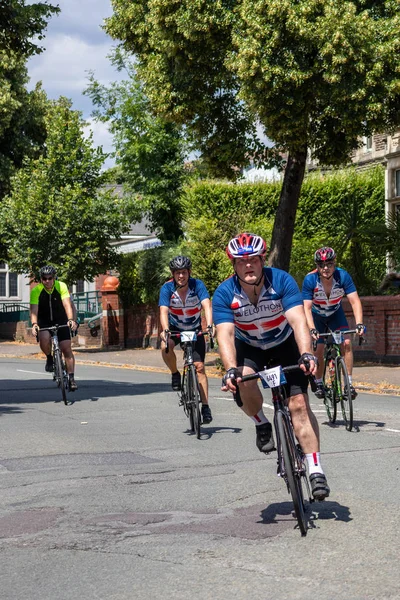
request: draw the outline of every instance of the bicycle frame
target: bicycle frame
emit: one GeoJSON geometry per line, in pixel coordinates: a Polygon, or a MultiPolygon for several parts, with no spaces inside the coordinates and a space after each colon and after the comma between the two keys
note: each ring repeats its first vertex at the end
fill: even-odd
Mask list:
{"type": "Polygon", "coordinates": [[[169,350],[169,340],[171,336],[180,339],[180,343],[183,349],[183,370],[181,383],[180,400],[180,404],[184,409],[186,415],[190,421],[191,430],[196,433],[198,439],[200,439],[200,426],[201,422],[200,405],[201,400],[199,383],[194,363],[193,352],[194,346],[197,336],[208,335],[210,340],[210,345],[213,349],[213,337],[210,331],[183,331],[175,333],[167,333],[165,342],[167,354],[169,350]],[[189,388],[194,388],[191,392],[189,388]]]}
{"type": "Polygon", "coordinates": [[[302,484],[304,484],[309,503],[313,502],[308,481],[304,454],[295,436],[289,409],[287,405],[285,391],[282,385],[286,382],[285,373],[301,370],[298,364],[286,367],[276,367],[245,376],[240,379],[244,381],[260,378],[264,388],[271,388],[274,411],[274,426],[276,437],[277,459],[277,473],[285,481],[288,492],[292,496],[297,520],[302,536],[307,534],[307,520],[305,514],[305,505],[302,484]]]}
{"type": "Polygon", "coordinates": [[[69,388],[68,383],[68,374],[67,374],[58,338],[58,329],[65,327],[69,327],[69,325],[56,325],[46,328],[40,328],[40,331],[49,331],[51,336],[52,351],[54,368],[53,379],[61,390],[63,402],[66,406],[68,404],[66,392],[69,388]]]}
{"type": "MultiPolygon", "coordinates": [[[[357,333],[356,329],[352,330],[337,330],[319,334],[319,337],[324,339],[324,366],[323,377],[325,392],[324,402],[327,412],[329,421],[335,424],[337,412],[337,402],[341,403],[342,414],[347,430],[351,431],[353,424],[353,410],[349,378],[343,355],[341,351],[341,346],[344,341],[344,335],[357,333]],[[342,392],[342,384],[344,389],[347,389],[347,395],[342,392]]],[[[360,335],[359,342],[360,346],[364,338],[360,335]]],[[[313,341],[314,349],[317,341],[313,341]]]]}

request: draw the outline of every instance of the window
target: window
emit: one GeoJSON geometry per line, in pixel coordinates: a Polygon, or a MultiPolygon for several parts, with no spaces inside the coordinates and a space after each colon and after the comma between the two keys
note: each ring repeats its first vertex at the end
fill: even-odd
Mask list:
{"type": "Polygon", "coordinates": [[[79,280],[76,282],[75,291],[77,293],[83,293],[84,291],[84,280],[79,280]]]}
{"type": "Polygon", "coordinates": [[[18,274],[10,272],[6,263],[0,261],[0,298],[18,298],[18,274]]]}
{"type": "Polygon", "coordinates": [[[398,197],[400,196],[400,170],[396,170],[395,173],[395,196],[398,197]]]}
{"type": "Polygon", "coordinates": [[[363,140],[364,146],[366,151],[370,151],[372,150],[373,138],[372,136],[364,136],[363,140]]]}

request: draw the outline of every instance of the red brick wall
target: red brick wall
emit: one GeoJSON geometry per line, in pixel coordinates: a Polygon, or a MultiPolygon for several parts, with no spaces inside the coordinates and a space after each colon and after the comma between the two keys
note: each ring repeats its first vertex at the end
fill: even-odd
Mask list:
{"type": "MultiPolygon", "coordinates": [[[[400,363],[400,295],[397,296],[385,296],[363,297],[361,299],[363,307],[364,319],[364,323],[367,328],[365,337],[367,342],[360,347],[354,343],[355,358],[391,363],[400,363]]],[[[349,323],[350,329],[354,327],[355,323],[349,302],[345,298],[343,305],[349,323]]]]}
{"type": "Polygon", "coordinates": [[[151,346],[155,348],[159,347],[159,326],[160,328],[158,313],[159,312],[157,304],[142,305],[134,306],[124,310],[125,326],[125,347],[146,347],[151,346]]]}

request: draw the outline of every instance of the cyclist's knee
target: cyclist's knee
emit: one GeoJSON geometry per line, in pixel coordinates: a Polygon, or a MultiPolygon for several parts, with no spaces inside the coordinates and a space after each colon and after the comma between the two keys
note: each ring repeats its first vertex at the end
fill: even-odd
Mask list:
{"type": "Polygon", "coordinates": [[[196,362],[195,365],[197,373],[201,375],[205,375],[205,366],[203,362],[196,362]]]}

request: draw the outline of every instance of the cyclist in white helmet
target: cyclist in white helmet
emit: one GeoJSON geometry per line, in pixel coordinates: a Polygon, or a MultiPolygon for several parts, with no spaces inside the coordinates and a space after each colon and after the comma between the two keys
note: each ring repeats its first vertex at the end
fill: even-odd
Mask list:
{"type": "Polygon", "coordinates": [[[294,279],[285,271],[265,266],[266,244],[260,236],[244,232],[232,239],[226,249],[233,266],[235,273],[218,287],[213,296],[213,312],[221,358],[226,372],[223,378],[223,391],[239,392],[243,410],[256,425],[256,445],[261,452],[267,453],[275,449],[271,425],[263,411],[263,399],[256,380],[241,383],[241,376],[263,370],[264,366],[271,367],[279,365],[284,366],[298,363],[302,371],[286,374],[287,381],[285,385],[289,408],[296,436],[307,459],[313,497],[319,501],[329,496],[330,490],[320,462],[318,423],[310,407],[307,393],[308,381],[305,373],[315,374],[317,362],[311,351],[311,341],[304,312],[302,296],[294,279]]]}

